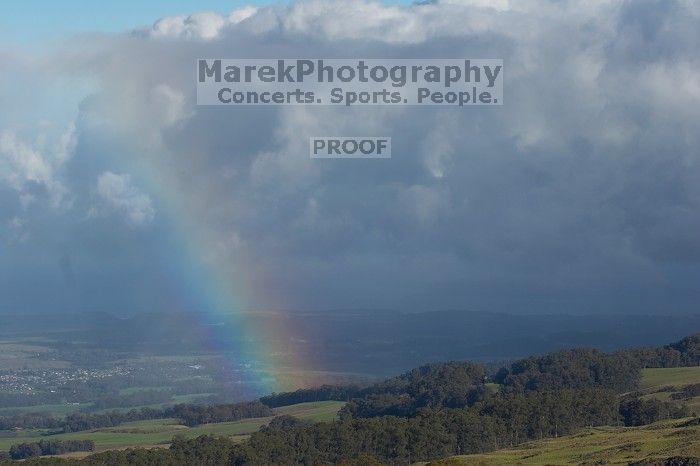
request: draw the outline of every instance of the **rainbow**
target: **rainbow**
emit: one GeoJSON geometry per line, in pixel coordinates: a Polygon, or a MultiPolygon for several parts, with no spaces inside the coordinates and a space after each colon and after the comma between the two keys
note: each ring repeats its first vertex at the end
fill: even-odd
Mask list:
{"type": "Polygon", "coordinates": [[[132,161],[135,165],[139,185],[147,186],[149,195],[155,197],[159,222],[167,225],[167,235],[162,240],[159,253],[167,276],[182,293],[186,302],[181,308],[192,310],[195,321],[190,331],[199,332],[201,340],[209,342],[207,350],[228,356],[229,370],[244,377],[246,396],[252,398],[273,392],[285,391],[318,384],[321,372],[313,370],[315,360],[306,347],[304,333],[293,317],[279,313],[250,310],[245,293],[255,291],[241,264],[236,264],[231,260],[222,260],[216,249],[225,239],[210,228],[201,213],[222,200],[202,186],[182,186],[184,180],[173,171],[172,164],[159,163],[160,156],[144,156],[132,161]]]}

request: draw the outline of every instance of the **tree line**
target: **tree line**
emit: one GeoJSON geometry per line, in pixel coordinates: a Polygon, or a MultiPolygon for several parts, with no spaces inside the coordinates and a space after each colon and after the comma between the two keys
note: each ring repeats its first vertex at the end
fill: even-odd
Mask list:
{"type": "Polygon", "coordinates": [[[366,387],[354,384],[344,385],[335,385],[325,384],[318,387],[304,388],[291,392],[275,393],[261,397],[260,401],[264,404],[272,408],[307,402],[327,401],[331,400],[340,401],[348,401],[363,394],[366,387]]]}
{"type": "Polygon", "coordinates": [[[183,425],[192,426],[206,423],[235,421],[247,418],[273,416],[274,412],[271,408],[257,401],[205,406],[187,403],[175,405],[163,408],[147,408],[133,409],[125,412],[116,410],[103,413],[94,413],[74,412],[61,419],[45,414],[36,413],[10,416],[0,416],[0,430],[44,428],[49,429],[56,429],[66,433],[83,431],[107,427],[113,427],[123,423],[144,420],[171,418],[177,418],[183,425]]]}
{"type": "Polygon", "coordinates": [[[563,388],[576,388],[597,387],[606,388],[620,393],[637,389],[641,375],[639,362],[629,352],[621,352],[610,354],[606,354],[594,349],[572,349],[547,354],[543,356],[535,356],[516,361],[507,368],[500,369],[493,380],[509,391],[540,391],[555,390],[563,388]]]}
{"type": "Polygon", "coordinates": [[[53,455],[58,455],[70,452],[81,451],[94,451],[95,445],[92,440],[41,440],[37,442],[14,444],[9,450],[9,457],[14,460],[25,459],[38,456],[53,455]]]}
{"type": "Polygon", "coordinates": [[[687,367],[700,365],[700,332],[684,338],[677,342],[660,347],[649,347],[632,349],[627,351],[642,367],[647,368],[687,367]]]}
{"type": "MultiPolygon", "coordinates": [[[[674,343],[660,347],[640,348],[620,351],[608,354],[592,349],[572,349],[521,359],[497,370],[491,379],[509,391],[555,390],[561,388],[604,387],[621,393],[637,389],[640,377],[640,369],[650,367],[679,367],[700,365],[700,332],[674,343]]],[[[431,406],[434,401],[424,388],[430,386],[432,390],[446,390],[456,396],[465,388],[471,391],[471,400],[464,400],[463,396],[452,399],[456,406],[466,405],[484,396],[483,390],[476,375],[481,375],[484,366],[468,362],[449,363],[426,365],[380,383],[366,386],[350,385],[327,385],[284,393],[274,393],[260,399],[265,404],[274,407],[312,401],[351,401],[355,404],[363,404],[362,408],[349,407],[356,415],[383,414],[404,415],[422,406],[431,406]],[[448,377],[454,377],[461,383],[440,382],[440,370],[448,377]],[[456,390],[447,387],[461,384],[456,390]],[[467,379],[460,379],[460,370],[467,379]],[[379,405],[375,409],[372,404],[379,405]]],[[[484,370],[484,381],[487,374],[484,370]]]]}

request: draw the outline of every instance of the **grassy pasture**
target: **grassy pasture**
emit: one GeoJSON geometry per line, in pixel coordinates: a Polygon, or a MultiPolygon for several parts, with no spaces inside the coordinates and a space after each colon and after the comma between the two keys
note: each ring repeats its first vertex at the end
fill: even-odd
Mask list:
{"type": "Polygon", "coordinates": [[[589,428],[575,435],[530,442],[511,449],[501,450],[485,454],[458,456],[430,463],[431,466],[486,465],[506,466],[511,465],[574,465],[587,464],[626,465],[631,462],[646,459],[659,459],[674,456],[700,456],[700,425],[685,426],[689,419],[665,421],[646,426],[630,428],[616,427],[589,428]]]}
{"type": "MultiPolygon", "coordinates": [[[[174,419],[164,419],[140,421],[122,424],[118,426],[80,432],[47,435],[49,431],[39,430],[3,431],[4,435],[0,435],[0,450],[8,450],[12,444],[37,441],[41,439],[66,440],[89,439],[95,442],[97,451],[135,446],[167,446],[174,435],[179,434],[189,438],[205,435],[225,436],[237,439],[243,439],[271,421],[272,417],[264,417],[224,423],[207,424],[190,428],[181,425],[174,419]]],[[[278,415],[289,414],[304,419],[316,421],[328,421],[335,418],[339,409],[343,406],[344,402],[325,401],[299,404],[274,409],[278,415]]]]}
{"type": "Polygon", "coordinates": [[[690,398],[681,400],[673,400],[671,397],[672,393],[680,391],[683,387],[687,385],[700,383],[700,367],[694,367],[668,368],[661,368],[643,369],[640,386],[644,394],[641,398],[654,398],[664,401],[678,402],[686,404],[691,411],[696,415],[700,415],[700,396],[690,398]]]}
{"type": "Polygon", "coordinates": [[[682,387],[682,386],[695,383],[700,383],[700,365],[693,367],[665,368],[651,368],[642,370],[641,388],[644,390],[659,388],[666,386],[682,387]]]}

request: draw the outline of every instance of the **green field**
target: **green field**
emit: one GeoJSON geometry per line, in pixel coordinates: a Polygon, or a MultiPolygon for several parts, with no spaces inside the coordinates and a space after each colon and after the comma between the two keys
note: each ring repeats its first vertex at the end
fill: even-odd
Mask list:
{"type": "Polygon", "coordinates": [[[631,462],[646,459],[658,459],[676,456],[700,457],[700,425],[684,426],[690,419],[665,421],[647,426],[631,428],[612,427],[590,428],[575,435],[526,443],[514,449],[501,450],[485,454],[459,456],[429,463],[431,466],[468,465],[572,465],[588,464],[626,465],[631,462]]]}
{"type": "MultiPolygon", "coordinates": [[[[43,438],[52,440],[87,439],[95,441],[97,451],[134,446],[164,446],[170,443],[173,436],[177,434],[192,438],[205,434],[243,439],[271,421],[272,417],[265,417],[225,423],[207,424],[191,428],[179,424],[173,419],[148,420],[122,424],[118,426],[74,433],[65,433],[49,435],[49,431],[41,430],[3,431],[0,435],[0,450],[8,450],[12,444],[37,441],[43,438]]],[[[304,419],[315,421],[328,421],[336,418],[338,410],[343,406],[344,402],[328,401],[305,403],[274,409],[278,415],[289,414],[304,419]]]]}
{"type": "Polygon", "coordinates": [[[696,383],[700,383],[700,366],[694,367],[660,368],[643,369],[640,387],[644,390],[669,386],[679,387],[690,384],[696,383]]]}
{"type": "Polygon", "coordinates": [[[188,403],[195,402],[202,398],[209,396],[212,393],[196,393],[198,394],[175,395],[167,402],[145,405],[122,407],[113,407],[94,410],[92,402],[86,403],[74,403],[48,404],[25,406],[16,407],[0,408],[0,415],[13,415],[27,413],[46,413],[57,417],[61,417],[77,411],[85,411],[93,413],[101,413],[115,411],[125,412],[146,407],[154,408],[159,408],[176,403],[188,403]]]}
{"type": "Polygon", "coordinates": [[[47,413],[57,417],[61,417],[71,413],[92,407],[94,403],[62,403],[60,404],[47,404],[17,407],[0,408],[0,415],[4,416],[25,413],[47,413]]]}
{"type": "Polygon", "coordinates": [[[679,368],[663,368],[643,369],[640,386],[643,394],[641,397],[645,399],[654,398],[664,401],[668,401],[685,404],[694,415],[700,415],[700,396],[690,398],[681,400],[673,400],[670,396],[674,393],[680,391],[683,387],[687,385],[700,383],[700,367],[683,367],[679,368]]]}

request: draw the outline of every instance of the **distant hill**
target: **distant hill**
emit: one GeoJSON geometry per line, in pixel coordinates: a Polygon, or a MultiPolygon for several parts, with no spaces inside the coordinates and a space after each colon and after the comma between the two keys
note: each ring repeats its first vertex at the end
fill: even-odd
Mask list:
{"type": "MultiPolygon", "coordinates": [[[[700,330],[700,315],[676,315],[671,318],[663,315],[556,315],[487,313],[456,310],[410,313],[391,311],[282,312],[248,313],[241,317],[254,322],[257,328],[299,328],[300,334],[277,332],[278,341],[260,341],[258,345],[270,345],[278,349],[276,364],[293,368],[295,354],[314,354],[316,369],[387,376],[430,362],[453,360],[493,361],[514,359],[571,347],[583,347],[609,351],[633,347],[654,346],[677,340],[691,332],[700,330]]],[[[199,327],[236,325],[232,323],[207,321],[195,313],[161,312],[119,317],[103,313],[23,315],[0,315],[0,338],[47,336],[56,341],[79,342],[86,347],[113,351],[164,352],[189,352],[220,347],[233,347],[230,343],[219,345],[201,339],[203,335],[212,335],[207,331],[192,331],[199,327]]],[[[222,329],[218,334],[233,338],[239,335],[238,331],[222,329]]]]}

